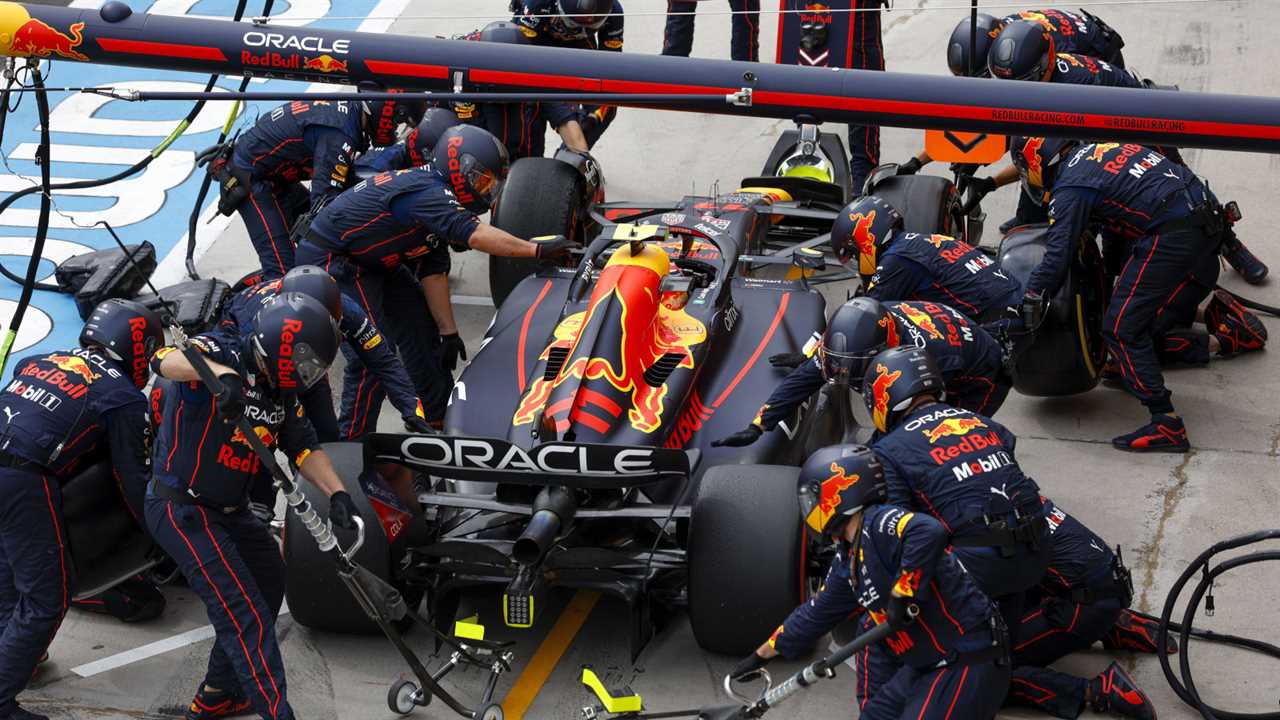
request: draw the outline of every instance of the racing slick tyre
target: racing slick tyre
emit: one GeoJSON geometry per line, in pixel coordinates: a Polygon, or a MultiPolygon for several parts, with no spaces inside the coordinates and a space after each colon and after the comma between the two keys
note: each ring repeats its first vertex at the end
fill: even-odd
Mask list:
{"type": "MultiPolygon", "coordinates": [[[[1014,387],[1022,394],[1032,396],[1060,396],[1087,392],[1098,383],[1106,355],[1101,327],[1110,291],[1096,244],[1091,241],[1080,243],[1080,251],[1069,267],[1061,288],[1050,300],[1049,309],[1043,321],[1030,337],[1015,338],[1014,387]]],[[[1024,286],[1045,253],[1048,224],[1015,227],[1001,242],[998,260],[1004,272],[1024,286]]]]}
{"type": "Polygon", "coordinates": [[[898,176],[882,177],[867,188],[867,194],[876,195],[892,205],[904,217],[904,231],[954,236],[964,232],[964,225],[960,222],[959,199],[955,184],[946,178],[930,175],[918,175],[898,176]]]}
{"type": "Polygon", "coordinates": [[[75,596],[77,600],[97,595],[124,582],[157,564],[163,553],[158,551],[150,535],[134,518],[122,495],[109,462],[104,461],[87,466],[63,486],[63,520],[76,580],[75,596]]]}
{"type": "MultiPolygon", "coordinates": [[[[347,634],[380,634],[378,626],[367,617],[338,575],[335,561],[331,553],[321,552],[315,541],[292,510],[288,509],[285,516],[284,556],[287,569],[286,598],[294,620],[309,628],[347,634]]],[[[366,531],[365,543],[354,558],[356,562],[384,581],[390,578],[391,552],[379,518],[358,482],[363,466],[362,444],[358,443],[330,443],[323,446],[338,477],[342,478],[365,523],[366,531]]],[[[300,482],[300,489],[323,520],[328,521],[328,502],[322,491],[310,483],[300,482]]],[[[339,541],[344,547],[353,540],[353,533],[335,529],[339,541]]]]}
{"type": "Polygon", "coordinates": [[[795,487],[800,468],[789,466],[757,465],[729,465],[712,467],[703,475],[692,511],[689,545],[689,616],[696,641],[707,651],[731,655],[745,655],[771,634],[801,600],[804,539],[795,487]]]}
{"type": "MultiPolygon", "coordinates": [[[[526,240],[538,236],[561,234],[571,240],[578,241],[577,232],[582,209],[583,179],[576,169],[561,160],[537,157],[520,159],[513,163],[492,214],[492,225],[526,240]]],[[[519,282],[536,271],[538,263],[534,259],[491,256],[489,260],[490,290],[495,307],[499,307],[519,282]]]]}

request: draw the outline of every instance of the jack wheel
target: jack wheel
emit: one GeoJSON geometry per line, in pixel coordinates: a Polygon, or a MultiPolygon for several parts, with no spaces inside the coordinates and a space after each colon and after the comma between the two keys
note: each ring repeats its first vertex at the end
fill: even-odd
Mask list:
{"type": "Polygon", "coordinates": [[[501,705],[497,703],[492,703],[483,707],[475,717],[479,720],[503,720],[504,716],[501,705]]]}
{"type": "Polygon", "coordinates": [[[403,716],[411,713],[420,703],[418,699],[419,688],[413,680],[403,679],[391,685],[388,692],[387,699],[388,706],[391,711],[403,716]]]}

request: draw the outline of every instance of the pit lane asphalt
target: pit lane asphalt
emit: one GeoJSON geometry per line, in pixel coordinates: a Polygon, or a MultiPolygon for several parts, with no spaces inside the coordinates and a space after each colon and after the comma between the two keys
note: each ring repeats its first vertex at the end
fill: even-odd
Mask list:
{"type": "MultiPolygon", "coordinates": [[[[1276,525],[1280,501],[1280,378],[1273,356],[1261,354],[1167,374],[1196,449],[1185,456],[1127,455],[1110,449],[1108,439],[1146,420],[1139,405],[1119,390],[1102,387],[1079,397],[1045,400],[1012,395],[998,418],[1020,436],[1019,461],[1067,511],[1075,513],[1110,542],[1122,544],[1137,587],[1136,607],[1158,614],[1169,586],[1189,561],[1209,544],[1236,534],[1276,525]]],[[[206,625],[203,607],[188,591],[168,588],[169,607],[162,619],[136,628],[72,610],[51,650],[52,659],[23,701],[57,718],[156,718],[180,715],[203,674],[211,639],[200,641],[86,678],[71,669],[206,625]]],[[[1103,6],[1091,8],[1124,33],[1130,66],[1162,83],[1178,83],[1184,90],[1280,95],[1280,49],[1273,42],[1280,2],[1220,0],[1204,5],[1103,6]]],[[[757,174],[774,138],[789,123],[624,109],[598,149],[612,199],[656,200],[735,187],[738,178],[757,174]]],[[[552,670],[525,716],[572,719],[591,699],[577,680],[580,665],[591,663],[610,686],[630,685],[655,712],[723,702],[718,681],[736,659],[707,655],[696,647],[684,618],[677,617],[631,666],[626,645],[626,616],[618,602],[601,598],[552,670]]],[[[292,704],[300,718],[391,718],[385,704],[386,688],[406,669],[388,642],[379,637],[343,637],[308,631],[285,616],[279,623],[292,704]]],[[[1280,270],[1280,248],[1271,229],[1280,223],[1276,197],[1280,157],[1192,150],[1186,157],[1224,199],[1238,198],[1246,215],[1240,234],[1258,254],[1280,270]]],[[[1193,645],[1197,681],[1208,701],[1243,711],[1275,710],[1275,666],[1249,654],[1193,645]]],[[[931,11],[937,0],[903,0],[884,19],[890,69],[944,74],[943,47],[960,11],[931,11]]],[[[1264,564],[1246,574],[1225,574],[1217,584],[1217,616],[1199,621],[1212,629],[1276,641],[1280,572],[1264,564]]],[[[533,630],[512,632],[501,627],[497,594],[475,599],[492,636],[516,640],[517,668],[498,687],[502,698],[529,663],[573,594],[554,594],[533,630]]],[[[452,5],[414,0],[392,32],[444,35],[482,25],[485,20],[436,21],[412,16],[505,14],[506,0],[482,0],[452,5]]],[[[853,717],[851,674],[845,673],[774,712],[779,717],[853,717]]],[[[1198,717],[1172,695],[1153,657],[1121,655],[1166,719],[1198,717]]],[[[248,270],[249,248],[237,221],[201,263],[201,273],[233,278],[248,270]]],[[[468,253],[454,256],[454,293],[472,298],[488,296],[485,255],[468,253]]],[[[696,56],[728,57],[728,17],[703,15],[698,21],[696,56]]],[[[661,43],[661,16],[628,18],[627,50],[657,53],[661,43]]],[[[469,348],[476,349],[492,311],[485,306],[458,305],[458,319],[469,348]]],[[[905,160],[922,141],[919,131],[889,129],[884,132],[884,160],[905,160]]],[[[995,242],[995,227],[1012,213],[1014,195],[1009,189],[988,200],[988,242],[995,242]]],[[[1067,658],[1060,668],[1092,676],[1110,661],[1100,649],[1067,658]]],[[[1280,304],[1280,280],[1255,290],[1227,271],[1223,282],[1269,304],[1280,304]]],[[[448,684],[472,699],[484,678],[468,671],[448,684]]],[[[776,14],[762,18],[762,55],[772,57],[776,14]]],[[[665,10],[663,2],[628,0],[628,11],[665,10]]],[[[454,717],[438,702],[416,712],[416,717],[454,717]]],[[[397,430],[394,412],[386,409],[382,429],[397,430]]],[[[829,301],[843,301],[844,288],[830,288],[829,301]]],[[[425,653],[429,644],[420,632],[411,639],[425,653]]],[[[726,4],[711,1],[703,7],[720,11],[726,4]]]]}

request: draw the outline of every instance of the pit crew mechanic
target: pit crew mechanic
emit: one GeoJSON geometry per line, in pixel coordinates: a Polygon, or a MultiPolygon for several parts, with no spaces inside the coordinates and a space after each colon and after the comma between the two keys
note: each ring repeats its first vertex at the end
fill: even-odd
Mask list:
{"type": "Polygon", "coordinates": [[[937,363],[945,381],[947,395],[956,406],[991,416],[1000,408],[1011,387],[1000,344],[983,329],[975,326],[963,315],[948,306],[929,303],[883,303],[868,297],[858,297],[847,302],[835,311],[812,358],[801,353],[773,355],[769,361],[776,367],[794,368],[774,390],[747,429],[713,441],[712,446],[740,446],[750,444],[793,414],[797,407],[827,382],[860,392],[868,364],[880,351],[905,343],[924,348],[937,363]]]}
{"type": "MultiPolygon", "coordinates": [[[[545,243],[530,243],[480,221],[475,215],[486,212],[499,192],[509,166],[504,148],[489,132],[474,126],[462,125],[447,129],[433,151],[433,162],[428,166],[378,175],[354,186],[319,212],[297,253],[298,263],[320,266],[334,276],[344,294],[359,302],[376,326],[396,343],[402,354],[421,356],[407,365],[430,422],[442,421],[456,361],[467,356],[452,313],[448,284],[449,244],[497,255],[550,258],[567,252],[571,243],[562,238],[545,243]],[[426,324],[414,323],[413,312],[387,313],[387,307],[408,308],[421,304],[424,294],[431,316],[426,324]],[[416,353],[405,348],[409,342],[425,343],[430,350],[416,353]]],[[[340,427],[342,437],[354,437],[375,426],[382,399],[381,390],[369,387],[367,370],[355,355],[344,349],[348,362],[345,370],[340,427]]]]}
{"type": "Polygon", "coordinates": [[[1079,144],[1063,139],[1014,137],[1009,151],[1030,197],[1048,205],[1050,222],[1047,252],[1028,280],[1026,291],[1030,303],[1052,295],[1063,282],[1069,260],[1090,223],[1103,224],[1104,232],[1127,240],[1127,260],[1115,283],[1103,326],[1103,337],[1127,388],[1152,415],[1147,425],[1112,440],[1114,448],[1133,451],[1183,452],[1191,448],[1184,423],[1176,413],[1160,367],[1160,355],[1185,362],[1206,363],[1213,353],[1224,356],[1263,348],[1267,329],[1226,292],[1215,292],[1202,314],[1212,334],[1173,328],[1191,326],[1201,301],[1210,295],[1218,275],[1217,251],[1223,234],[1222,209],[1215,196],[1193,172],[1149,148],[1135,144],[1079,144]]]}
{"type": "Polygon", "coordinates": [[[347,187],[349,170],[355,156],[370,144],[377,146],[393,144],[399,124],[416,125],[426,107],[423,101],[317,101],[295,100],[265,114],[236,140],[230,159],[224,165],[216,160],[210,170],[219,181],[220,192],[219,211],[226,215],[239,211],[267,279],[279,278],[294,265],[290,230],[297,217],[316,210],[347,187]],[[299,181],[312,179],[309,192],[299,181]]]}
{"type": "MultiPolygon", "coordinates": [[[[511,0],[511,10],[514,16],[512,21],[521,27],[524,34],[536,44],[579,49],[595,49],[619,52],[623,51],[624,33],[624,8],[618,0],[511,0]]],[[[593,147],[616,116],[617,106],[602,105],[598,106],[583,105],[579,108],[578,117],[588,148],[593,147]]]]}
{"type": "Polygon", "coordinates": [[[883,302],[907,300],[949,305],[983,325],[1019,319],[1022,293],[1018,283],[1003,273],[998,264],[979,249],[949,236],[903,232],[904,219],[891,204],[876,196],[870,195],[856,199],[841,210],[832,227],[830,243],[839,261],[847,266],[855,260],[865,295],[883,302]]]}
{"type": "Polygon", "coordinates": [[[263,718],[286,720],[294,716],[287,700],[285,673],[273,626],[283,598],[285,570],[279,548],[266,527],[248,510],[248,492],[261,464],[236,422],[246,417],[258,437],[272,449],[278,444],[290,454],[301,475],[329,496],[329,517],[336,526],[353,530],[358,511],[317,440],[314,431],[297,402],[296,394],[311,387],[324,375],[337,352],[340,334],[328,310],[315,300],[297,293],[279,295],[258,313],[254,335],[246,342],[232,333],[216,332],[192,338],[191,344],[225,385],[217,397],[207,390],[187,357],[172,346],[161,348],[150,361],[153,372],[174,382],[177,391],[164,394],[155,452],[155,467],[146,502],[146,518],[153,537],[178,564],[191,589],[204,601],[218,638],[211,652],[207,673],[187,712],[188,720],[230,716],[255,711],[263,718]]]}
{"type": "MultiPolygon", "coordinates": [[[[760,0],[727,0],[731,14],[731,29],[730,58],[736,61],[759,62],[759,18],[760,0]]],[[[664,27],[662,55],[688,57],[692,49],[696,17],[697,2],[693,0],[668,0],[666,21],[664,27]]]]}
{"type": "Polygon", "coordinates": [[[1026,10],[999,18],[985,13],[977,14],[977,46],[972,45],[971,17],[965,17],[955,27],[947,45],[947,63],[952,74],[958,77],[989,77],[988,60],[993,42],[1006,27],[1013,23],[1023,21],[1034,23],[1049,33],[1058,52],[1077,54],[1099,59],[1120,68],[1125,66],[1122,49],[1126,45],[1120,34],[1102,20],[1084,10],[1078,13],[1053,9],[1026,10]],[[973,62],[971,75],[970,61],[971,57],[973,62]]]}
{"type": "Polygon", "coordinates": [[[0,549],[0,720],[48,720],[45,716],[21,708],[15,698],[25,687],[58,630],[73,593],[75,579],[67,548],[61,489],[90,455],[108,448],[115,473],[135,514],[149,478],[150,426],[145,395],[140,391],[149,379],[147,360],[164,340],[162,322],[153,312],[133,301],[114,299],[99,304],[88,318],[75,349],[25,357],[15,363],[13,378],[0,396],[0,549]]]}
{"type": "Polygon", "coordinates": [[[809,653],[818,639],[852,614],[867,611],[875,623],[887,623],[897,631],[884,642],[902,666],[861,711],[859,717],[869,720],[905,717],[945,718],[959,705],[968,718],[994,718],[1009,685],[1008,641],[998,612],[946,549],[948,533],[935,518],[887,503],[885,479],[876,456],[863,446],[840,445],[821,449],[807,460],[799,475],[800,506],[807,531],[823,539],[836,541],[836,555],[820,590],[807,602],[795,609],[769,639],[735,666],[730,677],[745,679],[778,655],[793,659],[809,653]],[[913,621],[908,608],[919,612],[913,621]]]}

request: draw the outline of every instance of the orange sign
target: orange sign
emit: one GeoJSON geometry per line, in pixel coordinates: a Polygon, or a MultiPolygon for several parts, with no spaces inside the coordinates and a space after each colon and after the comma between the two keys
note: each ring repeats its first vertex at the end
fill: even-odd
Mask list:
{"type": "Polygon", "coordinates": [[[946,130],[927,130],[925,134],[925,150],[934,161],[954,163],[988,164],[998,161],[1006,150],[1006,137],[1002,135],[962,132],[946,130]]]}

